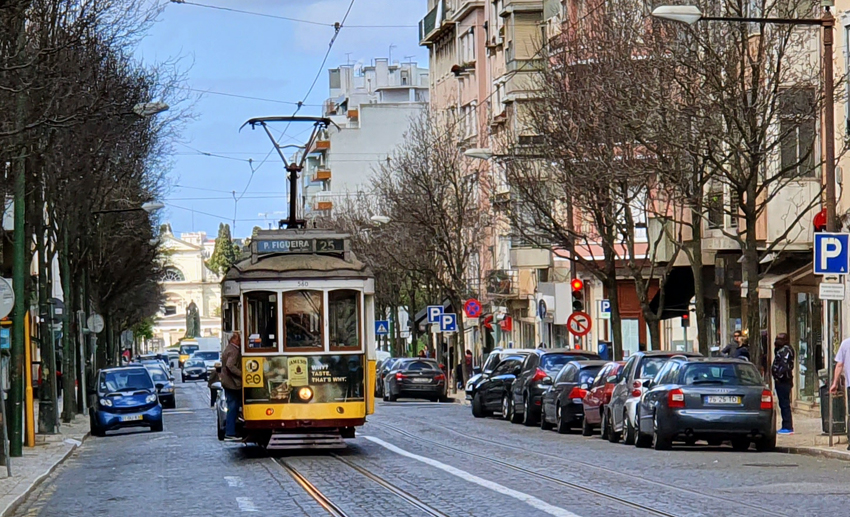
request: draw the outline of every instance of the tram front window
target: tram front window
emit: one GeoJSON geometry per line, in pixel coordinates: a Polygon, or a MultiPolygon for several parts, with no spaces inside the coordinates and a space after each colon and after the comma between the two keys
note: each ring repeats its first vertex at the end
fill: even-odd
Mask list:
{"type": "Polygon", "coordinates": [[[285,335],[284,348],[288,350],[323,349],[322,322],[322,292],[316,291],[292,291],[284,293],[284,329],[285,335]]]}
{"type": "Polygon", "coordinates": [[[359,322],[359,306],[360,292],[353,290],[337,290],[328,292],[329,339],[331,350],[360,349],[359,322]]]}
{"type": "Polygon", "coordinates": [[[248,349],[255,350],[270,349],[277,350],[278,343],[277,338],[278,331],[277,302],[277,294],[272,292],[252,292],[245,294],[247,323],[246,327],[248,339],[246,345],[248,349]]]}

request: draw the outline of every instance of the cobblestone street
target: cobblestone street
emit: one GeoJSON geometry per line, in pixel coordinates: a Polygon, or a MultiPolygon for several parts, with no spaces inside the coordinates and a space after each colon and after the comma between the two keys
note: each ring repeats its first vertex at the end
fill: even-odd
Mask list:
{"type": "Polygon", "coordinates": [[[845,484],[850,462],[777,453],[734,452],[728,447],[679,447],[663,452],[610,444],[596,436],[564,435],[508,423],[497,418],[473,419],[468,406],[407,401],[382,404],[346,451],[270,455],[258,448],[217,442],[204,383],[178,384],[178,408],[167,412],[164,433],[126,431],[88,440],[17,509],[16,516],[114,516],[121,515],[202,516],[253,512],[273,516],[411,516],[420,515],[487,516],[520,515],[525,517],[614,515],[625,516],[662,515],[688,516],[749,515],[840,515],[846,498],[845,484]]]}

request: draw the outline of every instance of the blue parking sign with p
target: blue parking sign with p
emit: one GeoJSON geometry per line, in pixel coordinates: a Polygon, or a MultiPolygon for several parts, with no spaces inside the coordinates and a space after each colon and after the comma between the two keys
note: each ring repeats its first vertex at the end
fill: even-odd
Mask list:
{"type": "Polygon", "coordinates": [[[850,234],[842,233],[816,233],[814,236],[814,274],[818,274],[822,275],[829,274],[847,274],[850,267],[850,255],[848,253],[850,246],[850,234]]]}
{"type": "Polygon", "coordinates": [[[457,314],[453,313],[443,313],[440,317],[440,328],[441,332],[457,332],[457,314]]]}
{"type": "Polygon", "coordinates": [[[427,307],[427,311],[428,323],[433,324],[437,323],[438,325],[440,322],[440,318],[443,313],[444,309],[442,305],[432,305],[427,307]]]}

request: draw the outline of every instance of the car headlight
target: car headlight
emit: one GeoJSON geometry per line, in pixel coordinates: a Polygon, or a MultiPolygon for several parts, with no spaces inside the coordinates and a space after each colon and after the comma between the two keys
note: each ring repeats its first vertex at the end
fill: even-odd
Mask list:
{"type": "Polygon", "coordinates": [[[156,401],[157,399],[157,398],[156,394],[149,394],[146,398],[146,403],[151,403],[156,401]]]}
{"type": "Polygon", "coordinates": [[[113,405],[111,400],[106,398],[101,398],[99,401],[102,406],[111,407],[113,405]]]}
{"type": "Polygon", "coordinates": [[[168,393],[173,392],[173,387],[164,387],[162,390],[162,392],[168,393]]]}

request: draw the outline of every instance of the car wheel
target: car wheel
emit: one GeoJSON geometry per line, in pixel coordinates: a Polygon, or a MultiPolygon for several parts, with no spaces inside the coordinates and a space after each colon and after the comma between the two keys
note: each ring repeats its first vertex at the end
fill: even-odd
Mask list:
{"type": "Polygon", "coordinates": [[[154,432],[162,432],[163,430],[163,425],[162,421],[158,421],[160,422],[156,422],[151,425],[151,431],[154,432]]]}
{"type": "Polygon", "coordinates": [[[532,411],[530,398],[527,396],[523,396],[523,406],[524,410],[522,422],[524,426],[532,426],[536,423],[533,416],[532,411]]]}
{"type": "Polygon", "coordinates": [[[105,436],[105,431],[103,431],[97,423],[97,421],[93,414],[90,417],[90,431],[91,435],[97,437],[101,437],[105,436]]]}
{"type": "Polygon", "coordinates": [[[541,430],[551,430],[554,426],[553,424],[547,421],[545,410],[545,406],[542,406],[541,409],[540,422],[540,426],[541,430]]]}
{"type": "Polygon", "coordinates": [[[521,422],[523,417],[521,415],[517,414],[513,397],[509,394],[509,412],[510,416],[509,421],[512,423],[517,424],[521,422]]]}
{"type": "Polygon", "coordinates": [[[737,451],[747,451],[750,446],[750,440],[747,438],[735,438],[731,440],[732,448],[737,451]]]}
{"type": "Polygon", "coordinates": [[[771,433],[765,436],[755,442],[756,450],[760,452],[770,452],[776,449],[776,433],[771,433]]]}
{"type": "Polygon", "coordinates": [[[610,411],[606,409],[604,415],[605,421],[607,425],[607,438],[610,443],[619,443],[621,433],[616,431],[615,432],[613,420],[612,422],[610,411]]]}
{"type": "Polygon", "coordinates": [[[640,416],[638,412],[636,419],[638,423],[636,429],[635,446],[638,448],[648,448],[652,443],[653,435],[646,434],[641,431],[640,420],[640,416]]]}
{"type": "Polygon", "coordinates": [[[655,450],[668,450],[672,448],[672,438],[667,436],[661,435],[658,429],[657,421],[657,417],[654,417],[653,422],[653,445],[655,450]]]}
{"type": "Polygon", "coordinates": [[[476,393],[473,398],[471,406],[472,408],[472,415],[476,418],[482,418],[486,416],[481,399],[480,394],[476,393]]]}
{"type": "Polygon", "coordinates": [[[628,412],[624,410],[623,419],[623,427],[624,431],[623,438],[624,444],[629,445],[633,445],[635,438],[635,430],[630,419],[628,417],[628,412]]]}
{"type": "Polygon", "coordinates": [[[168,406],[168,407],[172,409],[176,409],[176,398],[175,398],[173,399],[172,399],[168,406]]]}
{"type": "Polygon", "coordinates": [[[559,404],[556,408],[556,429],[559,434],[565,434],[570,433],[572,429],[570,423],[564,420],[562,410],[559,404]]]}
{"type": "Polygon", "coordinates": [[[588,422],[586,418],[582,418],[582,436],[592,436],[593,432],[593,426],[588,422]]]}
{"type": "Polygon", "coordinates": [[[399,395],[393,394],[390,390],[388,396],[388,401],[393,402],[397,401],[399,395]]]}
{"type": "Polygon", "coordinates": [[[501,407],[502,411],[502,416],[504,420],[509,420],[510,416],[509,411],[510,413],[510,407],[508,395],[503,395],[501,407]]]}

